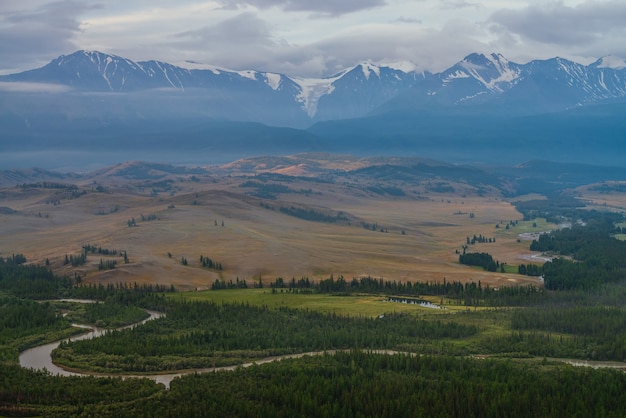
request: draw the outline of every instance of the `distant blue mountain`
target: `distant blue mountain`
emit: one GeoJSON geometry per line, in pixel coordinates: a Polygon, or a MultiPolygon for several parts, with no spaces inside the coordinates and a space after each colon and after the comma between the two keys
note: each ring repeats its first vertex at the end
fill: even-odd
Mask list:
{"type": "MultiPolygon", "coordinates": [[[[497,54],[471,54],[450,68],[439,73],[417,72],[409,64],[381,65],[362,63],[330,77],[317,79],[292,77],[282,74],[254,71],[234,71],[213,67],[189,69],[157,61],[136,62],[118,56],[88,51],[79,51],[57,58],[44,67],[20,73],[0,77],[1,82],[43,83],[67,86],[75,93],[115,92],[120,93],[144,93],[160,90],[166,106],[172,94],[176,94],[176,104],[202,108],[202,116],[241,121],[251,121],[283,126],[304,127],[318,121],[354,118],[389,112],[411,112],[417,110],[439,108],[447,111],[479,106],[479,110],[532,114],[565,110],[586,105],[626,100],[626,69],[607,66],[608,60],[603,59],[586,66],[559,58],[516,64],[497,54]]],[[[159,96],[151,94],[151,100],[158,100],[159,96]]],[[[131,106],[127,110],[140,112],[131,106]]]]}
{"type": "Polygon", "coordinates": [[[304,78],[254,70],[238,71],[189,63],[188,68],[157,61],[138,62],[101,52],[79,51],[60,57],[41,68],[0,77],[0,151],[27,149],[104,147],[125,144],[129,150],[153,149],[158,152],[172,148],[199,149],[248,155],[266,150],[311,150],[368,153],[422,154],[443,159],[491,161],[506,155],[520,161],[550,153],[564,160],[599,163],[606,157],[621,165],[619,151],[626,150],[626,71],[623,61],[609,56],[587,66],[560,58],[532,61],[525,64],[512,63],[500,54],[472,54],[440,73],[419,72],[409,63],[378,65],[362,63],[326,78],[304,78]]]}

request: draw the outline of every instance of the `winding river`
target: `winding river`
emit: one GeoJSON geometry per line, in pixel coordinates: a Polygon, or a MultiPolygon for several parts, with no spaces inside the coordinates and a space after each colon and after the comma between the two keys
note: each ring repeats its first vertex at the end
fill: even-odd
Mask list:
{"type": "MultiPolygon", "coordinates": [[[[350,350],[328,350],[268,357],[244,364],[228,366],[187,370],[178,372],[170,373],[139,375],[88,373],[83,373],[67,370],[53,363],[51,354],[64,340],[54,342],[28,349],[19,354],[19,362],[21,367],[28,368],[39,371],[46,370],[54,375],[69,376],[92,376],[118,378],[147,378],[164,385],[168,390],[171,382],[175,379],[187,374],[234,370],[240,367],[246,368],[254,365],[258,365],[286,359],[301,358],[307,356],[314,356],[344,352],[350,350]]],[[[581,366],[597,368],[612,368],[626,372],[626,363],[610,361],[589,361],[573,359],[552,358],[548,360],[554,360],[570,364],[574,366],[581,366]]],[[[73,326],[89,330],[85,333],[70,337],[68,341],[75,341],[95,338],[104,334],[107,330],[85,325],[73,324],[73,326]]],[[[117,329],[124,329],[133,328],[148,321],[163,317],[164,313],[147,310],[149,317],[139,322],[117,329]]],[[[404,354],[417,355],[414,353],[407,353],[390,350],[369,350],[368,352],[379,354],[404,354]]],[[[91,303],[93,301],[80,300],[70,300],[74,302],[91,303]]]]}
{"type": "MultiPolygon", "coordinates": [[[[107,377],[119,377],[128,378],[132,377],[143,378],[149,378],[168,387],[172,379],[177,376],[171,375],[146,375],[138,376],[112,374],[84,373],[80,373],[67,370],[53,363],[51,354],[53,350],[57,348],[62,341],[75,341],[91,339],[103,335],[108,330],[86,325],[76,324],[71,324],[75,327],[87,330],[86,333],[73,336],[66,340],[62,340],[31,348],[24,351],[19,355],[19,362],[21,367],[37,370],[46,370],[55,375],[68,376],[85,376],[89,375],[107,377]]],[[[117,329],[129,329],[166,315],[164,313],[148,310],[149,317],[139,322],[117,329]]],[[[93,301],[85,300],[62,300],[67,301],[83,303],[93,303],[93,301]]]]}

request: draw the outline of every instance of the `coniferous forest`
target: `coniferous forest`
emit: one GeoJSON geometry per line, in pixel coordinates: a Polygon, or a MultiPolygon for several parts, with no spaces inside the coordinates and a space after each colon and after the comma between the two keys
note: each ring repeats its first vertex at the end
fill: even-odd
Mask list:
{"type": "Polygon", "coordinates": [[[584,212],[585,219],[570,228],[542,235],[531,245],[557,257],[541,267],[546,287],[517,287],[494,289],[480,283],[402,283],[372,277],[278,280],[264,289],[234,288],[207,292],[262,292],[266,301],[291,295],[324,295],[329,298],[356,298],[370,296],[438,300],[448,311],[421,314],[393,313],[377,316],[351,315],[244,302],[219,302],[185,297],[172,287],[127,285],[87,285],[78,277],[58,277],[46,268],[30,264],[24,254],[0,258],[0,416],[199,416],[422,417],[526,417],[530,416],[617,417],[626,415],[626,374],[619,370],[571,366],[562,359],[623,362],[626,358],[626,285],[622,255],[623,244],[611,237],[618,216],[584,212]],[[18,354],[25,349],[61,339],[65,341],[52,354],[57,364],[86,372],[111,374],[119,377],[62,377],[19,367],[18,354]],[[168,388],[149,379],[121,378],[125,373],[135,375],[218,367],[215,372],[187,374],[173,380],[168,388]],[[112,329],[103,336],[90,340],[67,342],[67,337],[81,331],[71,326],[72,321],[112,329]],[[219,367],[308,352],[308,356],[225,370],[219,367]],[[161,311],[166,315],[132,328],[118,329],[146,318],[146,309],[161,311]],[[93,299],[96,303],[76,303],[72,298],[93,299]]]}

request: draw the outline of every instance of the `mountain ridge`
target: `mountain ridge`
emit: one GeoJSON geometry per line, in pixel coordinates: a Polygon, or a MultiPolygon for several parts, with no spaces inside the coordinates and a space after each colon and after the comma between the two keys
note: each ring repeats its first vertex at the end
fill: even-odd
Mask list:
{"type": "Polygon", "coordinates": [[[324,79],[305,79],[270,72],[225,70],[219,68],[187,69],[158,61],[134,61],[97,52],[81,51],[59,58],[38,69],[0,78],[0,166],[89,167],[133,159],[192,163],[206,162],[217,163],[253,155],[317,152],[345,153],[360,155],[408,155],[458,162],[494,162],[504,158],[517,162],[547,156],[550,160],[622,165],[626,144],[626,68],[618,58],[608,58],[586,65],[556,57],[517,65],[500,54],[471,54],[440,73],[418,72],[406,62],[386,67],[364,62],[324,79]]]}
{"type": "MultiPolygon", "coordinates": [[[[0,81],[59,84],[80,92],[101,93],[105,92],[132,93],[161,89],[204,91],[205,95],[240,95],[240,102],[259,102],[288,112],[282,125],[300,127],[312,122],[367,116],[394,101],[416,108],[434,105],[459,106],[492,104],[496,108],[502,107],[522,113],[533,106],[543,111],[556,111],[612,100],[626,100],[626,66],[621,58],[603,57],[591,64],[585,65],[557,57],[545,60],[534,60],[524,64],[514,63],[498,53],[489,54],[471,53],[449,68],[439,73],[419,72],[414,65],[403,63],[377,65],[370,62],[362,62],[328,77],[306,78],[277,73],[252,70],[237,71],[211,66],[190,69],[155,60],[135,62],[129,59],[96,51],[80,50],[68,55],[62,55],[43,67],[15,74],[0,76],[0,81]]],[[[258,122],[276,124],[261,112],[248,116],[241,109],[241,103],[237,103],[233,109],[218,115],[237,120],[237,114],[258,122]]]]}

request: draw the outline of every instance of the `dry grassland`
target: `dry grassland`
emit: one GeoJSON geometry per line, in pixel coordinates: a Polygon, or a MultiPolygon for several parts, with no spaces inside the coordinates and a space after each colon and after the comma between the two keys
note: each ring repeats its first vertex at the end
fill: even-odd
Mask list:
{"type": "Polygon", "coordinates": [[[297,180],[286,185],[293,190],[311,189],[311,193],[282,193],[275,201],[250,196],[250,189],[238,186],[246,179],[235,176],[207,176],[191,181],[188,176],[173,177],[170,190],[151,196],[151,188],[140,181],[117,178],[101,178],[97,183],[106,187],[107,192],[95,192],[93,183],[77,184],[88,193],[78,198],[68,199],[66,191],[38,188],[22,189],[13,187],[0,190],[0,206],[18,211],[12,214],[0,212],[0,251],[3,256],[21,252],[32,262],[43,264],[47,258],[55,272],[68,275],[81,274],[89,282],[115,283],[124,282],[171,284],[180,289],[206,289],[217,279],[254,281],[307,276],[313,280],[341,275],[347,278],[369,275],[390,280],[413,281],[480,281],[491,285],[537,283],[536,279],[513,274],[490,273],[458,264],[458,254],[467,237],[480,234],[497,239],[496,243],[477,244],[468,251],[486,251],[503,263],[520,264],[520,254],[529,253],[527,242],[517,243],[517,233],[494,228],[497,223],[522,218],[513,206],[495,195],[480,197],[459,186],[454,194],[427,193],[421,185],[404,185],[407,195],[400,197],[376,194],[353,184],[325,183],[297,180]],[[127,252],[130,263],[124,264],[121,257],[104,257],[89,254],[87,264],[75,268],[62,263],[66,255],[78,255],[84,243],[127,252]],[[341,213],[349,219],[333,223],[308,221],[281,212],[279,208],[294,206],[332,214],[341,213]],[[200,254],[222,263],[222,272],[201,268],[199,261],[200,254]],[[100,258],[118,260],[117,268],[107,271],[97,271],[100,258]],[[142,216],[155,215],[159,219],[141,222],[142,216]],[[137,227],[129,227],[127,221],[133,218],[137,221],[137,227]],[[181,264],[181,257],[188,259],[188,267],[181,264]],[[60,204],[54,205],[49,202],[59,199],[60,204]]]}

